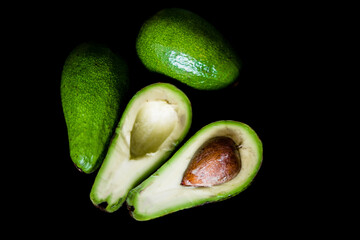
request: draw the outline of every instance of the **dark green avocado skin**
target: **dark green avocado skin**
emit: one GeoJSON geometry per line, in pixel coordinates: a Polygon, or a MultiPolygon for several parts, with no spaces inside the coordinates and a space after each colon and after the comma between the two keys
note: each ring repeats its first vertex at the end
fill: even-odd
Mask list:
{"type": "Polygon", "coordinates": [[[139,33],[137,40],[136,47],[138,55],[143,63],[149,70],[163,74],[176,79],[194,88],[204,90],[214,90],[223,88],[234,82],[238,77],[241,66],[240,61],[236,54],[228,43],[218,31],[209,23],[199,16],[189,11],[182,9],[173,8],[162,10],[156,14],[144,23],[139,33]]]}
{"type": "Polygon", "coordinates": [[[129,85],[127,65],[124,60],[114,53],[104,45],[93,43],[83,43],[78,46],[70,53],[65,62],[62,73],[60,90],[63,110],[68,132],[70,156],[78,169],[86,173],[90,173],[96,170],[102,162],[105,156],[109,142],[120,116],[123,104],[122,103],[129,85]]]}

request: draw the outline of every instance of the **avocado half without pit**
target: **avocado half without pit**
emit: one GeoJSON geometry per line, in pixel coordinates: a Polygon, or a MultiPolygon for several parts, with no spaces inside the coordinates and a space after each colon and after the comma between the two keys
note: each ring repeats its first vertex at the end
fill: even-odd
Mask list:
{"type": "Polygon", "coordinates": [[[135,188],[130,191],[127,200],[128,207],[133,217],[137,220],[143,221],[153,219],[180,210],[212,202],[220,201],[236,195],[243,191],[252,181],[259,170],[262,162],[262,143],[254,131],[246,124],[234,121],[219,121],[210,124],[204,127],[193,136],[161,167],[157,171],[135,188]]]}
{"type": "Polygon", "coordinates": [[[101,167],[97,175],[89,197],[95,205],[108,212],[113,212],[117,210],[125,200],[129,191],[141,181],[149,175],[163,163],[178,144],[180,143],[187,133],[191,124],[192,113],[190,101],[184,93],[173,85],[165,83],[155,83],[144,88],[135,94],[128,104],[124,112],[116,129],[107,154],[101,167]]]}

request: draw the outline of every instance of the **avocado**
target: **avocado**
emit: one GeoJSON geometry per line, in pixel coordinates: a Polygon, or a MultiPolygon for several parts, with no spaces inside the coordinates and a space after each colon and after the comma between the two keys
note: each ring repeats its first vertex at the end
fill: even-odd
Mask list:
{"type": "Polygon", "coordinates": [[[156,83],[143,88],[134,95],[128,104],[118,124],[107,154],[103,163],[97,175],[90,194],[90,198],[94,205],[108,212],[114,212],[119,208],[126,199],[128,191],[130,190],[159,167],[169,156],[177,145],[180,143],[187,133],[190,127],[192,118],[192,113],[190,101],[184,93],[173,85],[166,83],[156,83]]]}
{"type": "Polygon", "coordinates": [[[109,142],[124,106],[123,101],[129,85],[128,70],[126,63],[123,59],[114,53],[106,46],[98,43],[88,42],[79,45],[70,53],[66,60],[62,71],[60,91],[63,110],[68,133],[70,156],[76,167],[81,171],[88,173],[95,171],[101,164],[105,156],[109,142]]]}
{"type": "Polygon", "coordinates": [[[136,41],[136,48],[139,58],[149,70],[163,74],[178,80],[196,89],[205,90],[214,90],[223,88],[234,82],[238,77],[241,66],[240,60],[229,44],[219,32],[209,23],[204,19],[197,15],[187,10],[175,8],[162,10],[146,21],[141,28],[136,41]]]}
{"type": "Polygon", "coordinates": [[[152,219],[177,211],[208,203],[224,200],[238,194],[247,188],[259,170],[262,162],[262,144],[255,132],[246,124],[234,121],[218,121],[207,125],[197,132],[163,165],[154,173],[148,178],[135,188],[130,191],[127,201],[128,207],[133,217],[137,220],[143,221],[152,219]]]}

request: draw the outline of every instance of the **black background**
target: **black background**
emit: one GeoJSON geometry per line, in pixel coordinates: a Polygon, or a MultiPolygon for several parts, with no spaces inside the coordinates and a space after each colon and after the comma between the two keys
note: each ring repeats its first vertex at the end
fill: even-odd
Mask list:
{"type": "Polygon", "coordinates": [[[309,215],[305,206],[309,199],[304,197],[307,185],[299,184],[298,169],[304,154],[300,146],[292,142],[293,137],[302,135],[302,129],[298,127],[298,121],[306,121],[302,112],[305,107],[304,99],[311,97],[312,91],[304,92],[304,74],[311,66],[309,54],[309,40],[312,32],[305,31],[306,21],[313,13],[312,5],[248,2],[241,1],[236,4],[216,3],[210,2],[206,4],[130,3],[120,2],[98,5],[94,2],[85,5],[57,4],[50,6],[31,6],[39,10],[27,12],[27,17],[11,29],[11,34],[18,34],[12,43],[20,48],[14,63],[23,65],[24,70],[12,69],[13,75],[22,77],[22,94],[26,98],[17,109],[21,109],[17,124],[20,129],[13,140],[16,149],[12,153],[20,156],[18,175],[26,176],[24,181],[19,182],[13,197],[10,201],[17,200],[14,208],[19,217],[13,223],[28,226],[33,222],[38,227],[31,227],[27,231],[46,234],[46,229],[53,233],[86,236],[114,234],[119,238],[128,233],[135,235],[142,234],[153,237],[169,234],[173,236],[190,236],[194,231],[201,235],[207,233],[220,235],[235,232],[257,236],[261,234],[284,235],[284,228],[298,233],[316,228],[317,212],[311,214],[311,221],[299,223],[299,219],[309,215]],[[219,120],[234,120],[246,123],[254,129],[263,143],[264,151],[263,164],[252,185],[239,195],[225,201],[181,211],[147,222],[138,222],[130,217],[125,205],[115,213],[104,213],[92,205],[89,195],[96,173],[88,175],[78,172],[70,159],[66,127],[61,105],[60,92],[61,71],[66,58],[73,48],[86,41],[97,41],[105,44],[127,60],[130,70],[131,88],[128,99],[144,86],[156,82],[170,82],[186,93],[192,103],[193,121],[185,141],[206,124],[219,120]],[[136,37],[143,22],[160,10],[168,7],[178,7],[187,9],[203,17],[216,27],[230,43],[240,57],[243,64],[237,85],[218,91],[202,91],[193,89],[161,74],[149,72],[138,59],[135,48],[136,37]],[[26,142],[22,137],[26,133],[26,142]]]}

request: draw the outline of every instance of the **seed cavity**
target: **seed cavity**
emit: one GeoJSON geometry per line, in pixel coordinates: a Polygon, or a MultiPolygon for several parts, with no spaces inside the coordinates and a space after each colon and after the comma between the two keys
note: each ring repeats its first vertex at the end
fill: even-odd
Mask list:
{"type": "Polygon", "coordinates": [[[144,155],[153,153],[157,152],[160,147],[167,138],[169,137],[176,125],[178,118],[177,112],[174,109],[168,102],[159,100],[160,101],[153,101],[145,102],[141,108],[138,112],[131,132],[130,147],[130,158],[135,159],[143,157],[144,155]]]}

